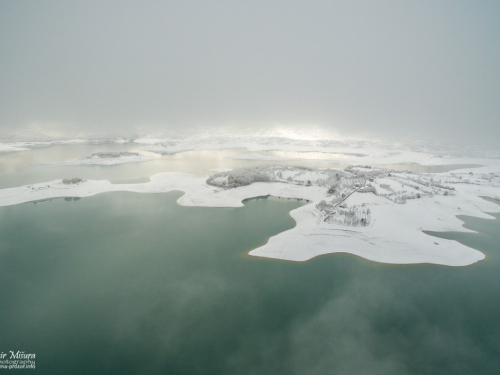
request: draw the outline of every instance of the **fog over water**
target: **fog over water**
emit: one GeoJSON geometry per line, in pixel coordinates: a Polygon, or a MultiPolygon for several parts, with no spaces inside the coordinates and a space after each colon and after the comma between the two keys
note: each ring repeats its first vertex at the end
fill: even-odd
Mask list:
{"type": "Polygon", "coordinates": [[[44,374],[324,374],[416,375],[425,374],[498,374],[500,370],[500,327],[497,323],[500,306],[498,242],[500,244],[499,213],[494,220],[463,217],[466,227],[481,233],[434,233],[442,238],[454,239],[485,252],[487,259],[469,267],[447,267],[432,265],[391,265],[372,262],[347,254],[325,255],[307,262],[286,262],[247,257],[248,250],[265,242],[267,237],[295,226],[287,212],[305,203],[293,200],[263,197],[246,201],[244,208],[216,208],[182,207],[174,203],[183,193],[147,194],[115,192],[79,199],[55,199],[0,208],[0,233],[3,239],[0,254],[0,298],[4,302],[0,311],[1,348],[19,348],[36,354],[37,370],[44,374]]]}
{"type": "Polygon", "coordinates": [[[500,3],[496,1],[423,1],[413,2],[387,1],[245,1],[139,2],[127,1],[73,2],[55,1],[0,1],[0,138],[72,137],[78,135],[143,134],[157,132],[208,132],[220,127],[229,127],[234,130],[275,126],[303,129],[312,126],[339,135],[376,135],[437,137],[448,140],[494,144],[495,139],[500,139],[500,23],[500,3]]]}

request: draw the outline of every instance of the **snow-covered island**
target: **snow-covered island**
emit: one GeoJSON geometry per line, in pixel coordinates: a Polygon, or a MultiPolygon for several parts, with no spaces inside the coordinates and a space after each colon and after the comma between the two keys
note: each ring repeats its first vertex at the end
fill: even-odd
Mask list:
{"type": "Polygon", "coordinates": [[[155,157],[142,154],[134,152],[122,151],[124,152],[104,152],[94,153],[90,156],[80,159],[69,160],[61,162],[48,163],[38,164],[41,165],[50,165],[54,166],[71,165],[115,165],[119,164],[140,162],[149,161],[155,159],[155,157]]]}
{"type": "Polygon", "coordinates": [[[304,261],[320,255],[340,252],[353,254],[373,261],[398,264],[427,263],[454,266],[465,266],[483,259],[482,253],[456,242],[427,235],[423,231],[450,231],[469,232],[456,215],[467,215],[492,219],[486,212],[500,212],[499,206],[480,197],[500,198],[500,164],[443,173],[426,173],[404,172],[367,166],[351,166],[344,169],[315,169],[282,165],[265,165],[255,167],[224,171],[212,175],[208,180],[181,173],[162,173],[151,176],[150,182],[137,184],[113,184],[105,180],[55,180],[50,182],[0,190],[0,206],[59,197],[83,197],[110,191],[126,191],[142,193],[158,193],[179,190],[186,193],[178,199],[179,205],[213,207],[240,207],[245,199],[265,195],[308,200],[308,204],[290,212],[297,224],[294,228],[270,238],[267,244],[250,252],[254,256],[300,261],[304,261]]]}

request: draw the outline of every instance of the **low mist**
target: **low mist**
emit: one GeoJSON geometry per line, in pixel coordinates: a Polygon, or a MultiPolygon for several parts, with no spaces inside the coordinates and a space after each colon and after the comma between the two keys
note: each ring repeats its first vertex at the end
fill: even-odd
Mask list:
{"type": "Polygon", "coordinates": [[[493,1],[421,1],[417,2],[379,1],[201,2],[119,1],[83,2],[45,1],[2,2],[0,7],[0,137],[69,137],[87,135],[126,135],[168,132],[173,133],[211,132],[215,129],[228,128],[237,133],[241,129],[287,127],[300,130],[318,128],[343,136],[435,137],[448,141],[494,144],[500,137],[500,43],[500,3],[493,1]]]}

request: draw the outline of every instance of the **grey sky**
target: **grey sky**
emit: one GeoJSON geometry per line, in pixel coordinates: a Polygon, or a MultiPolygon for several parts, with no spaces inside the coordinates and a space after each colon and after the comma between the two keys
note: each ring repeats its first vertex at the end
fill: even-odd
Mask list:
{"type": "Polygon", "coordinates": [[[313,124],[344,133],[369,132],[373,134],[388,132],[398,135],[415,134],[477,140],[500,139],[500,1],[247,1],[0,1],[0,132],[12,132],[31,126],[71,130],[128,132],[137,129],[184,129],[224,125],[257,126],[272,124],[299,126],[313,124]]]}

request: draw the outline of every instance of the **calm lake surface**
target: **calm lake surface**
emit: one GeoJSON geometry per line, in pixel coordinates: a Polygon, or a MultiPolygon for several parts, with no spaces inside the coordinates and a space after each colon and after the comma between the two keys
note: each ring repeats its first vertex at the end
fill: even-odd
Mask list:
{"type": "Polygon", "coordinates": [[[473,266],[458,268],[427,265],[401,266],[377,264],[350,255],[326,255],[304,263],[267,260],[246,256],[247,252],[265,242],[268,237],[295,226],[288,212],[302,204],[295,200],[264,198],[247,200],[244,208],[198,208],[180,207],[175,203],[181,192],[164,194],[107,193],[78,200],[59,199],[0,208],[0,301],[0,341],[3,352],[14,349],[36,354],[37,372],[47,374],[87,374],[91,373],[138,374],[163,373],[174,374],[497,374],[500,370],[500,292],[498,286],[500,267],[498,245],[500,241],[499,221],[465,218],[469,228],[479,230],[480,234],[440,234],[457,240],[486,252],[487,259],[473,266]]]}
{"type": "Polygon", "coordinates": [[[248,251],[266,242],[268,238],[296,225],[288,212],[302,205],[304,201],[270,198],[247,199],[243,208],[202,208],[177,206],[176,201],[183,193],[141,194],[119,192],[102,194],[82,199],[55,199],[0,208],[0,351],[18,350],[36,354],[36,373],[47,374],[428,374],[500,374],[500,287],[500,214],[493,220],[461,217],[467,227],[479,234],[439,233],[440,237],[454,239],[484,252],[487,259],[471,266],[458,268],[430,265],[403,266],[379,264],[346,254],[325,255],[303,263],[261,259],[248,256],[248,251]]]}

